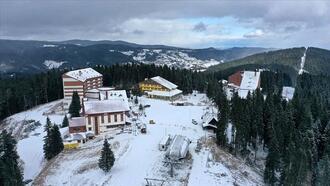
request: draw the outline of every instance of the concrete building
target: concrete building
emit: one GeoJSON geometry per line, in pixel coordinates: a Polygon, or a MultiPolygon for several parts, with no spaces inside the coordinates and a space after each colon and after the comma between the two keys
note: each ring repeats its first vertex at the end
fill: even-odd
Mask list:
{"type": "Polygon", "coordinates": [[[112,128],[120,126],[125,125],[127,120],[127,116],[129,109],[128,103],[126,101],[118,99],[111,99],[109,100],[84,101],[83,106],[83,111],[85,119],[86,127],[87,131],[92,131],[96,135],[100,134],[100,133],[108,131],[112,128]]]}
{"type": "Polygon", "coordinates": [[[84,68],[86,69],[82,69],[71,71],[70,71],[62,75],[63,84],[64,104],[64,109],[68,109],[71,102],[73,92],[76,91],[82,100],[87,90],[98,88],[103,86],[103,78],[102,74],[99,73],[91,68],[84,68]]]}

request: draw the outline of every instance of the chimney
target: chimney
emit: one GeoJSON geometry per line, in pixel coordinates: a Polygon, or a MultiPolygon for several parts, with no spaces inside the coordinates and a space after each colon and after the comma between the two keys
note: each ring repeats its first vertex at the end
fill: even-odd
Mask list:
{"type": "Polygon", "coordinates": [[[108,91],[106,91],[106,98],[108,101],[108,91]]]}
{"type": "Polygon", "coordinates": [[[101,100],[101,92],[100,91],[98,92],[99,96],[99,100],[101,100]]]}

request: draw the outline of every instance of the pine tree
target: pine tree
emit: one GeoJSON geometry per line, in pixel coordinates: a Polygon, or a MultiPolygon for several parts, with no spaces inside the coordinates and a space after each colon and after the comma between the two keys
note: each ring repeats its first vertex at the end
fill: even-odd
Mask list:
{"type": "Polygon", "coordinates": [[[51,139],[51,147],[52,147],[51,149],[53,157],[60,153],[64,148],[63,142],[61,136],[61,134],[59,130],[59,128],[55,123],[51,129],[50,137],[51,139]]]}
{"type": "Polygon", "coordinates": [[[139,101],[138,102],[138,97],[136,95],[134,101],[135,105],[138,105],[139,101]]]}
{"type": "Polygon", "coordinates": [[[44,132],[46,133],[43,140],[44,142],[43,149],[44,155],[47,160],[51,159],[53,157],[51,144],[51,131],[52,125],[50,120],[47,116],[46,124],[44,128],[44,132]]]}
{"type": "Polygon", "coordinates": [[[318,163],[317,171],[316,182],[315,186],[322,186],[329,185],[330,183],[330,159],[328,155],[325,155],[318,163]]]}
{"type": "Polygon", "coordinates": [[[0,181],[1,185],[8,186],[23,186],[23,176],[19,166],[18,161],[19,157],[16,150],[16,140],[5,130],[3,130],[0,135],[0,181]]]}
{"type": "Polygon", "coordinates": [[[62,122],[62,127],[61,125],[62,128],[70,126],[69,125],[69,123],[66,113],[65,116],[62,122]]]}
{"type": "Polygon", "coordinates": [[[101,156],[98,164],[101,169],[106,172],[109,172],[112,167],[114,164],[115,158],[113,153],[107,140],[106,138],[104,141],[103,147],[101,152],[101,156]]]}
{"type": "Polygon", "coordinates": [[[80,115],[80,111],[81,107],[80,98],[77,91],[74,91],[72,96],[72,100],[70,105],[69,108],[69,112],[71,115],[71,117],[79,117],[80,115]]]}
{"type": "Polygon", "coordinates": [[[219,112],[218,115],[218,123],[216,131],[217,142],[220,146],[224,146],[223,147],[227,145],[227,138],[226,131],[229,118],[229,104],[226,96],[224,92],[223,91],[221,83],[215,100],[218,107],[219,112]]]}

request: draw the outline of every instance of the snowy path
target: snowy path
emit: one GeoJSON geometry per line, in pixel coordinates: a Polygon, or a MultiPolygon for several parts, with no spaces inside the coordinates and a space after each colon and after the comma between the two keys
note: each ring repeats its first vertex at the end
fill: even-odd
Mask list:
{"type": "Polygon", "coordinates": [[[306,57],[306,54],[308,47],[306,47],[305,51],[302,57],[301,58],[300,69],[298,73],[300,76],[305,70],[304,69],[306,57]]]}

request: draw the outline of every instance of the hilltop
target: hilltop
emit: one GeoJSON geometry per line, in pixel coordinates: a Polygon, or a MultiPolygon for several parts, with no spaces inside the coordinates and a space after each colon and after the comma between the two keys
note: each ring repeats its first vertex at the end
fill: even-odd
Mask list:
{"type": "Polygon", "coordinates": [[[246,69],[252,70],[258,68],[264,68],[274,70],[279,70],[288,74],[292,77],[295,77],[298,73],[301,67],[302,58],[306,50],[306,56],[305,63],[303,68],[304,72],[309,73],[315,75],[319,75],[321,74],[326,75],[330,75],[330,51],[324,49],[312,47],[304,48],[306,47],[299,47],[297,48],[292,48],[266,52],[256,54],[232,61],[214,66],[208,69],[208,72],[220,72],[220,71],[224,74],[229,74],[237,70],[246,69]]]}

